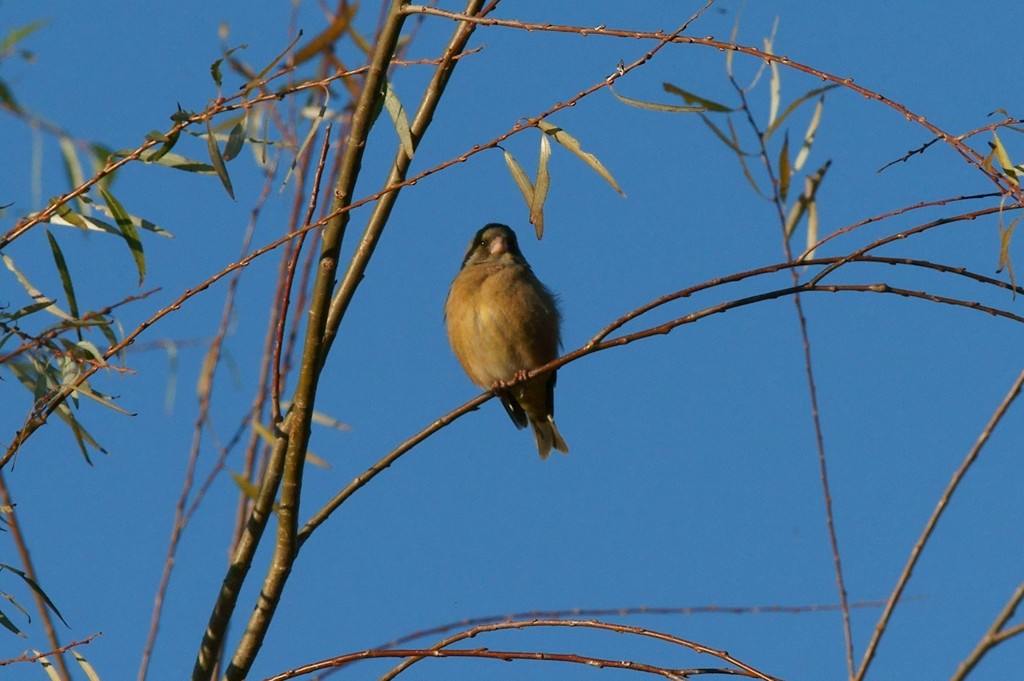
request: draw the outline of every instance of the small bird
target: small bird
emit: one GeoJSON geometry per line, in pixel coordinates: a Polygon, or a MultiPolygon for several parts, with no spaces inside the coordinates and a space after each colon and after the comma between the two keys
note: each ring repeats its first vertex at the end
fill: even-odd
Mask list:
{"type": "Polygon", "coordinates": [[[537,278],[521,253],[515,233],[506,225],[491,223],[480,229],[469,244],[459,272],[452,283],[445,305],[445,317],[449,341],[455,355],[471,380],[480,388],[496,391],[514,424],[521,429],[532,424],[539,455],[545,460],[552,448],[568,454],[568,447],[556,427],[553,416],[556,371],[545,373],[510,387],[505,384],[523,376],[528,371],[556,359],[561,344],[560,333],[561,317],[555,297],[537,278]]]}

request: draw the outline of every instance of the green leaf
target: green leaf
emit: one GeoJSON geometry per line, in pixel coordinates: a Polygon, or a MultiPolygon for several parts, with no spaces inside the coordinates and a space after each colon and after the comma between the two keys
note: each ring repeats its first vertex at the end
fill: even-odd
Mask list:
{"type": "Polygon", "coordinates": [[[83,457],[88,464],[92,466],[92,462],[88,452],[87,445],[104,454],[108,453],[84,428],[74,416],[70,409],[66,404],[62,404],[57,408],[55,412],[58,416],[70,429],[83,457]]]}
{"type": "MultiPolygon", "coordinates": [[[[73,141],[65,135],[59,135],[59,146],[66,176],[70,187],[78,187],[85,183],[85,177],[73,141]]],[[[79,211],[86,214],[88,213],[87,205],[78,198],[78,203],[79,211]]]]}
{"type": "Polygon", "coordinates": [[[39,401],[45,398],[56,384],[53,367],[33,358],[29,362],[13,361],[8,362],[7,365],[22,385],[31,392],[35,401],[39,401]]]}
{"type": "Polygon", "coordinates": [[[250,91],[259,86],[267,74],[290,52],[303,36],[303,31],[299,30],[297,35],[289,45],[254,77],[239,88],[243,91],[243,97],[247,97],[250,91]]]}
{"type": "Polygon", "coordinates": [[[1010,278],[1011,285],[1016,286],[1014,271],[1012,261],[1010,254],[1010,248],[1012,236],[1015,230],[1022,218],[1017,216],[1005,229],[1002,225],[1002,219],[998,226],[1000,237],[1000,244],[999,257],[997,271],[1001,271],[1005,268],[1010,278]]]}
{"type": "Polygon", "coordinates": [[[59,308],[53,300],[46,296],[38,289],[34,287],[22,273],[18,270],[10,256],[1,253],[0,256],[8,270],[13,273],[28,295],[32,298],[34,302],[42,306],[41,308],[63,320],[70,321],[74,319],[71,315],[59,308]]]}
{"type": "Polygon", "coordinates": [[[148,155],[144,155],[141,160],[146,163],[153,163],[182,171],[203,174],[214,174],[217,172],[214,166],[195,160],[191,159],[175,153],[171,153],[161,148],[148,155]]]}
{"type": "Polygon", "coordinates": [[[23,638],[28,638],[20,629],[18,629],[2,610],[0,610],[0,625],[17,635],[23,638]]]}
{"type": "Polygon", "coordinates": [[[734,134],[730,137],[705,115],[701,114],[701,119],[712,131],[720,141],[721,141],[735,153],[744,156],[748,156],[752,155],[740,148],[739,143],[734,134]]]}
{"type": "Polygon", "coordinates": [[[544,227],[544,219],[543,210],[550,183],[550,177],[548,167],[548,162],[551,152],[550,142],[546,134],[541,134],[537,176],[532,199],[530,203],[530,223],[534,225],[537,238],[542,240],[544,227]]]}
{"type": "MultiPolygon", "coordinates": [[[[77,222],[73,223],[62,217],[56,216],[50,219],[50,224],[62,226],[73,226],[92,231],[103,232],[121,237],[122,233],[117,227],[95,216],[86,217],[72,214],[77,222]]],[[[175,238],[172,233],[153,223],[143,218],[129,215],[132,225],[138,229],[144,229],[165,238],[175,238]]],[[[108,206],[101,204],[94,206],[97,210],[113,218],[113,216],[108,206]]],[[[91,204],[91,199],[83,194],[82,199],[91,204]]]]}
{"type": "MultiPolygon", "coordinates": [[[[95,142],[90,142],[89,147],[92,154],[92,166],[93,172],[99,172],[105,167],[112,157],[114,150],[103,144],[95,142]]],[[[100,184],[104,186],[108,186],[116,176],[116,173],[110,173],[100,180],[100,184]]]]}
{"type": "Polygon", "coordinates": [[[525,200],[528,209],[533,205],[534,189],[533,185],[527,174],[520,165],[508,151],[502,148],[505,161],[511,173],[525,200]]]}
{"type": "Polygon", "coordinates": [[[221,181],[230,198],[235,199],[232,186],[231,181],[226,168],[225,162],[222,156],[209,120],[207,119],[206,123],[207,133],[207,147],[213,167],[221,181]]]}
{"type": "MultiPolygon", "coordinates": [[[[86,340],[80,340],[74,343],[74,347],[91,357],[93,361],[101,365],[106,365],[106,361],[102,353],[97,346],[91,342],[86,340]]],[[[80,356],[83,353],[79,352],[80,356]]]]}
{"type": "Polygon", "coordinates": [[[16,574],[41,598],[49,609],[68,627],[67,623],[56,607],[37,582],[22,571],[7,564],[0,563],[0,570],[7,570],[16,574]]]}
{"type": "Polygon", "coordinates": [[[71,316],[77,319],[80,316],[72,280],[63,254],[57,241],[48,228],[46,234],[68,303],[71,316]]]}
{"type": "Polygon", "coordinates": [[[247,498],[251,500],[256,500],[259,495],[259,490],[258,486],[254,484],[240,474],[230,470],[229,474],[232,479],[247,498]]]}
{"type": "Polygon", "coordinates": [[[620,101],[626,104],[637,108],[662,112],[677,113],[689,113],[706,111],[708,108],[701,106],[685,106],[664,104],[655,102],[648,102],[627,97],[619,94],[609,85],[610,92],[620,101]]]}
{"type": "Polygon", "coordinates": [[[178,103],[177,107],[177,111],[170,116],[171,120],[176,123],[186,123],[196,115],[194,112],[183,109],[178,103]]]}
{"type": "Polygon", "coordinates": [[[230,131],[227,142],[225,146],[223,155],[225,160],[229,161],[237,157],[243,146],[245,141],[245,128],[242,122],[238,122],[230,131]]]}
{"type": "Polygon", "coordinates": [[[784,137],[782,148],[780,152],[778,163],[779,187],[779,195],[783,203],[787,200],[791,177],[793,171],[790,165],[789,158],[788,132],[784,137]]]}
{"type": "Polygon", "coordinates": [[[785,120],[798,108],[804,103],[812,98],[824,93],[839,86],[838,84],[830,84],[822,87],[813,89],[792,102],[787,107],[779,117],[770,125],[766,129],[764,134],[766,142],[785,120]]]}
{"type": "Polygon", "coordinates": [[[236,51],[241,49],[245,49],[248,47],[245,43],[241,45],[227,50],[222,57],[211,63],[210,68],[211,76],[214,81],[218,91],[222,85],[222,79],[221,64],[236,51]]]}
{"type": "Polygon", "coordinates": [[[10,321],[15,321],[21,318],[32,314],[49,306],[51,303],[43,301],[45,302],[32,303],[5,317],[10,321]]]}
{"type": "Polygon", "coordinates": [[[594,155],[583,151],[579,141],[561,128],[545,121],[538,121],[537,125],[543,132],[553,137],[555,141],[574,154],[594,170],[609,183],[616,192],[625,197],[625,193],[621,190],[611,174],[594,155]]]}
{"type": "Polygon", "coordinates": [[[44,27],[49,23],[49,20],[43,19],[10,30],[2,41],[0,41],[0,54],[8,52],[20,41],[44,27]]]}
{"type": "Polygon", "coordinates": [[[733,111],[733,109],[709,99],[694,94],[669,83],[665,82],[662,88],[667,92],[680,96],[689,104],[695,104],[708,111],[725,113],[733,111]]]}
{"type": "MultiPolygon", "coordinates": [[[[104,320],[98,327],[110,347],[118,343],[118,338],[112,327],[113,325],[110,320],[104,320]]],[[[122,349],[119,353],[123,360],[126,350],[122,349]]],[[[123,333],[123,328],[120,327],[120,323],[117,323],[119,330],[123,333]]]]}
{"type": "Polygon", "coordinates": [[[180,137],[180,131],[176,131],[170,135],[165,135],[157,131],[153,131],[146,135],[148,140],[157,141],[161,142],[161,146],[157,149],[145,155],[141,160],[147,163],[156,163],[166,156],[175,145],[180,137]]]}
{"type": "MultiPolygon", "coordinates": [[[[83,395],[108,408],[124,416],[134,416],[138,414],[130,412],[114,404],[111,400],[109,396],[103,395],[95,391],[88,386],[88,381],[75,387],[74,392],[83,395]]],[[[69,385],[71,380],[64,384],[69,385]]]]}
{"type": "Polygon", "coordinates": [[[831,163],[830,159],[813,174],[805,178],[805,187],[803,193],[791,207],[785,223],[785,238],[788,240],[807,211],[809,206],[815,199],[816,193],[831,163]]]}
{"type": "Polygon", "coordinates": [[[385,79],[383,83],[384,91],[384,106],[393,122],[397,134],[403,150],[408,158],[412,158],[415,151],[408,119],[403,106],[394,91],[392,86],[385,79]]]}
{"type": "Polygon", "coordinates": [[[139,286],[143,283],[146,270],[146,266],[142,243],[130,216],[118,200],[109,192],[101,188],[100,192],[117,225],[121,234],[128,245],[135,263],[139,276],[139,286]]]}
{"type": "Polygon", "coordinates": [[[0,103],[15,112],[21,112],[22,108],[17,102],[10,89],[4,81],[0,79],[0,103]]]}
{"type": "Polygon", "coordinates": [[[55,197],[49,201],[51,207],[57,203],[55,216],[51,218],[51,222],[56,222],[56,218],[60,218],[66,224],[84,229],[88,229],[85,222],[82,217],[76,213],[68,206],[66,202],[58,204],[61,198],[55,197]]]}

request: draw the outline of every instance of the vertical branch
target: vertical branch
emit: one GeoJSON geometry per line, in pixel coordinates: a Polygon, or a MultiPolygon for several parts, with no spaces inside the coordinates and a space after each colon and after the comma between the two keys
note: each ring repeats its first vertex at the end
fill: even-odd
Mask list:
{"type": "MultiPolygon", "coordinates": [[[[26,576],[37,584],[39,582],[32,563],[25,538],[21,531],[16,515],[13,509],[14,505],[2,473],[0,471],[0,504],[11,509],[6,515],[11,537],[17,549],[23,570],[26,576]]],[[[57,671],[61,681],[70,681],[71,677],[61,650],[67,650],[61,646],[46,602],[38,592],[31,590],[35,601],[47,639],[50,643],[50,647],[55,651],[53,657],[56,663],[57,671]]]]}
{"type": "MultiPolygon", "coordinates": [[[[302,475],[318,382],[326,354],[322,341],[342,243],[349,216],[346,210],[332,217],[324,227],[317,270],[310,303],[298,381],[290,412],[281,424],[272,459],[280,461],[280,501],[277,512],[278,526],[274,552],[254,609],[224,677],[230,681],[245,679],[261,647],[288,578],[297,552],[297,516],[301,494],[302,475]]],[[[383,93],[386,70],[396,47],[405,16],[400,10],[407,0],[392,0],[388,15],[382,27],[353,117],[343,154],[332,204],[332,212],[341,211],[350,203],[368,136],[373,123],[379,98],[383,93]]],[[[265,483],[260,492],[268,491],[271,503],[274,491],[265,483]]],[[[268,467],[269,477],[276,477],[276,471],[268,467]]],[[[209,671],[205,665],[199,672],[209,671]]]]}
{"type": "Polygon", "coordinates": [[[874,630],[854,679],[856,681],[863,681],[896,605],[899,600],[925,545],[930,538],[941,516],[949,504],[953,494],[978,456],[994,430],[1024,387],[1024,371],[1022,371],[996,410],[948,484],[914,546],[874,630]]]}
{"type": "MultiPolygon", "coordinates": [[[[814,428],[819,470],[825,509],[826,522],[841,607],[848,677],[851,681],[854,677],[854,650],[849,605],[833,512],[823,431],[821,422],[808,325],[799,291],[795,291],[793,300],[801,334],[805,373],[807,380],[812,422],[814,428]]],[[[786,220],[785,207],[779,191],[779,182],[766,148],[764,134],[754,119],[743,89],[730,73],[729,79],[741,100],[743,110],[758,142],[760,155],[772,189],[772,201],[777,213],[782,234],[784,256],[788,262],[793,260],[789,239],[786,233],[786,220]]],[[[791,268],[790,275],[794,288],[799,285],[799,275],[796,268],[791,268]]]]}
{"type": "MultiPolygon", "coordinates": [[[[235,312],[235,299],[243,270],[238,270],[230,281],[225,299],[219,326],[204,359],[199,378],[198,410],[193,426],[193,438],[183,484],[175,508],[173,525],[162,575],[155,595],[149,630],[137,676],[137,681],[144,681],[147,677],[149,665],[159,628],[165,595],[168,588],[179,544],[192,512],[186,509],[195,479],[195,471],[200,452],[203,429],[208,425],[215,375],[222,352],[223,345],[235,312]]],[[[263,189],[252,211],[248,227],[242,241],[241,256],[249,252],[261,209],[268,196],[273,185],[273,171],[266,174],[263,189]]],[[[225,452],[211,474],[215,475],[221,470],[225,452]]],[[[199,503],[204,496],[201,490],[193,504],[199,503]]]]}
{"type": "MultiPolygon", "coordinates": [[[[332,302],[327,322],[324,344],[325,354],[329,351],[345,313],[363,276],[399,194],[397,190],[386,194],[376,203],[361,240],[332,302]]],[[[410,127],[413,150],[417,148],[430,123],[448,81],[456,65],[458,57],[465,47],[476,26],[467,22],[460,21],[444,52],[410,127]]],[[[400,146],[384,186],[395,186],[406,179],[412,157],[400,146]]],[[[472,16],[480,12],[484,0],[468,0],[464,14],[472,16]]],[[[493,9],[496,2],[488,9],[493,9]]]]}
{"type": "Polygon", "coordinates": [[[281,437],[275,444],[268,461],[261,485],[242,534],[237,544],[205,631],[193,670],[192,681],[208,681],[216,665],[227,627],[235,608],[240,591],[250,568],[257,548],[269,518],[280,482],[284,461],[284,456],[288,441],[286,437],[281,437]]]}

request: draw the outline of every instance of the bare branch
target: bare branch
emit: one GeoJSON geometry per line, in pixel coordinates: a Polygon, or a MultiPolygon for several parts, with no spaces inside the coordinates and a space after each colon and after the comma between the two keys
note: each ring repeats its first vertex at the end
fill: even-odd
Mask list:
{"type": "Polygon", "coordinates": [[[428,649],[412,650],[371,650],[347,654],[294,669],[264,680],[267,681],[283,681],[325,669],[341,666],[357,660],[392,657],[408,658],[382,677],[381,681],[392,679],[416,662],[426,658],[467,657],[504,660],[556,661],[630,670],[653,674],[680,681],[688,675],[707,674],[720,674],[737,675],[769,681],[776,679],[733,657],[726,652],[668,634],[652,630],[594,620],[542,620],[538,619],[497,623],[475,627],[445,639],[428,649]],[[671,669],[632,661],[608,660],[575,654],[508,651],[493,651],[483,648],[468,650],[448,649],[449,645],[487,633],[506,630],[520,630],[532,627],[562,627],[576,629],[594,629],[654,639],[701,654],[708,654],[734,666],[734,669],[671,669]]]}
{"type": "MultiPolygon", "coordinates": [[[[855,677],[856,681],[862,681],[873,659],[880,641],[885,632],[893,611],[919,559],[939,520],[951,501],[952,496],[977,458],[989,438],[1021,391],[1024,386],[1024,372],[1022,370],[954,474],[925,525],[924,529],[912,548],[911,553],[898,579],[887,604],[874,630],[855,677]]],[[[1015,594],[1004,614],[1008,612],[1007,620],[1024,594],[1024,584],[1015,594]]],[[[977,654],[977,658],[970,666],[976,663],[991,645],[983,646],[985,638],[972,655],[977,654]]],[[[1001,621],[997,619],[993,626],[998,630],[1006,620],[1001,621]]],[[[970,670],[965,668],[963,674],[970,670]]]]}
{"type": "Polygon", "coordinates": [[[23,654],[16,658],[0,660],[0,667],[24,662],[33,663],[45,658],[55,657],[61,659],[62,654],[72,649],[89,644],[96,638],[103,634],[100,632],[92,634],[84,639],[73,641],[43,653],[23,654]]]}

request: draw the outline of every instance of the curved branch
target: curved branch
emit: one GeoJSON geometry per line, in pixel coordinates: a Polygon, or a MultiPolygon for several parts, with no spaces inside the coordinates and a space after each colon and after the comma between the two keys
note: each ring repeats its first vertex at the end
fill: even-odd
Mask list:
{"type": "MultiPolygon", "coordinates": [[[[658,335],[666,335],[678,327],[720,313],[758,303],[790,296],[800,293],[823,292],[854,292],[890,294],[971,309],[1023,323],[1024,317],[1001,309],[970,301],[890,286],[883,283],[852,285],[819,285],[808,283],[766,292],[714,305],[659,325],[604,341],[610,333],[641,314],[673,300],[691,295],[697,291],[759,275],[801,266],[805,263],[780,263],[774,265],[716,280],[667,295],[622,316],[581,347],[524,374],[522,381],[559,368],[590,354],[658,335]]],[[[316,512],[298,533],[299,547],[306,542],[314,530],[325,522],[347,499],[409,451],[434,433],[482,405],[494,396],[494,392],[484,392],[436,420],[400,444],[358,476],[316,512]]],[[[810,261],[821,264],[852,261],[843,258],[810,261]]],[[[898,259],[873,258],[865,261],[898,264],[898,259]]],[[[945,268],[941,271],[967,276],[956,268],[945,268]]],[[[971,278],[981,281],[984,276],[971,274],[971,278]]],[[[993,282],[1003,287],[1009,286],[1001,282],[993,282]]]]}
{"type": "Polygon", "coordinates": [[[474,627],[447,638],[428,649],[412,650],[369,650],[340,656],[297,668],[265,680],[270,681],[282,681],[324,669],[338,667],[358,660],[391,657],[409,658],[381,677],[381,681],[392,679],[413,664],[428,657],[470,657],[509,660],[515,659],[550,660],[624,669],[656,674],[679,681],[689,674],[723,674],[738,675],[769,681],[776,679],[733,657],[726,652],[668,634],[648,629],[593,620],[542,620],[537,619],[496,623],[474,627]],[[571,654],[528,652],[491,651],[484,648],[472,650],[452,650],[446,648],[457,642],[473,638],[481,634],[505,630],[520,630],[531,627],[557,627],[594,629],[649,638],[687,649],[700,654],[708,654],[736,667],[736,669],[708,669],[694,670],[672,669],[628,661],[614,661],[571,654]]]}
{"type": "MultiPolygon", "coordinates": [[[[226,681],[240,681],[246,677],[262,645],[289,576],[298,550],[296,535],[303,469],[307,448],[314,403],[322,366],[323,338],[341,245],[349,215],[340,212],[326,223],[321,239],[320,258],[307,318],[307,325],[300,369],[289,415],[281,425],[275,449],[285,448],[280,479],[280,500],[277,511],[278,526],[273,556],[249,620],[224,675],[226,681]]],[[[388,15],[377,38],[374,53],[352,119],[335,188],[332,209],[336,210],[349,204],[358,177],[366,141],[375,118],[375,105],[382,96],[387,67],[394,55],[404,21],[400,8],[408,0],[392,0],[388,15]]],[[[216,657],[203,653],[223,636],[224,631],[213,632],[208,627],[193,673],[193,681],[204,681],[209,678],[216,657]]],[[[275,477],[270,470],[267,477],[275,477]]]]}
{"type": "MultiPolygon", "coordinates": [[[[648,61],[658,48],[656,47],[628,66],[614,72],[605,79],[527,120],[518,122],[509,130],[483,144],[476,144],[460,155],[438,164],[402,181],[387,186],[361,199],[340,207],[335,207],[320,220],[288,233],[255,250],[247,256],[231,264],[191,289],[187,289],[167,306],[156,312],[120,341],[105,351],[103,359],[107,359],[134,342],[136,338],[156,322],[179,309],[185,302],[236,270],[247,266],[260,257],[293,240],[301,237],[311,230],[322,228],[333,220],[354,210],[421,181],[452,166],[459,164],[484,151],[496,148],[504,141],[517,134],[536,127],[538,123],[558,112],[574,106],[582,99],[609,86],[618,78],[648,61]]],[[[44,406],[31,411],[0,458],[0,470],[4,467],[24,443],[75,390],[95,373],[99,367],[93,366],[80,373],[73,383],[61,386],[38,402],[44,406]]],[[[226,107],[218,112],[248,105],[261,98],[226,107]]],[[[274,95],[267,95],[267,99],[279,97],[290,92],[286,90],[274,95]]],[[[320,88],[322,82],[318,81],[312,85],[320,88]]],[[[89,182],[100,180],[99,175],[89,182]]],[[[214,115],[209,110],[203,115],[214,115]]],[[[62,201],[71,199],[69,194],[62,201]]]]}
{"type": "Polygon", "coordinates": [[[985,166],[984,157],[962,141],[962,137],[948,133],[905,106],[879,93],[854,83],[852,78],[843,78],[796,61],[782,55],[778,55],[753,47],[717,40],[712,37],[697,37],[677,35],[668,36],[662,31],[651,32],[608,28],[604,26],[590,27],[487,18],[470,17],[432,7],[417,5],[408,5],[404,12],[433,15],[458,21],[473,21],[484,26],[496,26],[531,31],[539,31],[577,34],[584,37],[592,35],[649,40],[667,41],[674,43],[698,45],[736,52],[802,72],[824,81],[835,83],[869,99],[877,101],[899,113],[908,120],[921,126],[951,147],[966,161],[982,173],[999,188],[1000,194],[1013,195],[1019,200],[1024,200],[1021,188],[1006,182],[1003,175],[985,166]]]}

